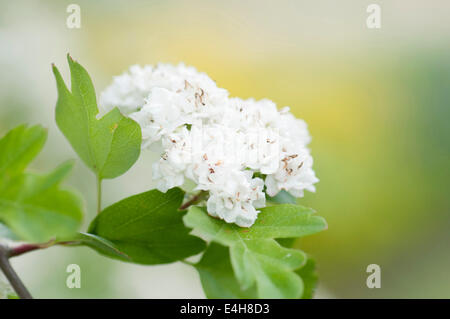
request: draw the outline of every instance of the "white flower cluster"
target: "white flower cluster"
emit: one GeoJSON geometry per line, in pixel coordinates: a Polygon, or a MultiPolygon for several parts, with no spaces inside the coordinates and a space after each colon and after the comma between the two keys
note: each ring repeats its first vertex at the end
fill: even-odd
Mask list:
{"type": "Polygon", "coordinates": [[[312,168],[313,161],[307,146],[310,140],[306,123],[292,115],[287,107],[279,111],[273,101],[234,98],[230,98],[226,90],[218,87],[206,74],[197,72],[195,68],[181,64],[177,66],[160,64],[155,67],[149,66],[142,67],[132,66],[128,72],[114,78],[113,83],[101,94],[100,105],[107,111],[116,107],[139,123],[142,129],[143,139],[143,148],[149,148],[157,144],[164,148],[160,160],[153,164],[153,177],[158,183],[158,189],[164,192],[171,188],[183,185],[187,178],[196,184],[196,189],[208,191],[207,209],[209,214],[244,227],[250,227],[257,218],[257,209],[265,206],[265,193],[274,197],[280,190],[285,190],[297,197],[303,196],[304,190],[315,191],[314,184],[318,181],[312,168]]]}

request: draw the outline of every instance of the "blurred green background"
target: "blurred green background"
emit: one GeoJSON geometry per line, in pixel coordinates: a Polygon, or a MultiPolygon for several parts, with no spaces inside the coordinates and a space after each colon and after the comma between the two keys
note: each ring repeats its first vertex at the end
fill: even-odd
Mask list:
{"type": "MultiPolygon", "coordinates": [[[[59,162],[77,157],[54,124],[55,85],[50,65],[54,61],[68,79],[65,56],[68,51],[89,70],[98,93],[117,75],[134,63],[183,62],[207,73],[234,96],[273,99],[280,107],[289,105],[297,116],[306,120],[314,140],[311,145],[318,177],[317,192],[306,196],[300,203],[315,208],[329,223],[329,230],[301,241],[297,244],[316,257],[320,275],[319,298],[450,298],[450,124],[450,1],[376,1],[381,7],[381,29],[368,29],[366,8],[372,1],[359,0],[347,1],[234,1],[101,1],[0,1],[0,135],[20,123],[40,123],[49,128],[49,138],[43,152],[33,164],[34,169],[49,170],[59,162]],[[381,289],[368,289],[366,267],[371,263],[380,264],[382,272],[381,289]],[[77,2],[81,9],[81,29],[70,29],[66,27],[67,5],[77,2]]],[[[35,297],[53,298],[186,298],[204,298],[196,271],[182,264],[148,267],[132,265],[106,259],[86,248],[56,248],[16,258],[12,261],[35,297]],[[82,289],[66,288],[66,266],[72,263],[80,264],[82,274],[82,289]]],[[[121,178],[105,182],[104,205],[152,187],[149,154],[145,154],[134,167],[121,178]]],[[[86,201],[86,224],[95,214],[95,177],[79,162],[67,184],[81,193],[86,201]]]]}

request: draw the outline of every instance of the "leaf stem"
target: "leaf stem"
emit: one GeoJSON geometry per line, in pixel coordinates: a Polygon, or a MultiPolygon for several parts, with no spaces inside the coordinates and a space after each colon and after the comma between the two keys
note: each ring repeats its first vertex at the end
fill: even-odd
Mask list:
{"type": "Polygon", "coordinates": [[[56,243],[54,239],[51,240],[45,243],[38,244],[28,243],[20,245],[15,247],[9,248],[8,258],[9,257],[15,257],[23,254],[29,252],[39,249],[44,249],[52,246],[56,243]]]}
{"type": "Polygon", "coordinates": [[[0,245],[0,268],[19,297],[23,299],[32,299],[31,295],[15,271],[12,267],[9,261],[10,253],[9,249],[7,247],[0,245]]]}
{"type": "Polygon", "coordinates": [[[197,203],[205,197],[207,193],[207,191],[202,190],[185,203],[178,209],[183,210],[184,210],[193,205],[197,203]]]}
{"type": "Polygon", "coordinates": [[[101,211],[101,207],[102,191],[102,181],[101,177],[97,175],[97,213],[98,215],[101,211]]]}

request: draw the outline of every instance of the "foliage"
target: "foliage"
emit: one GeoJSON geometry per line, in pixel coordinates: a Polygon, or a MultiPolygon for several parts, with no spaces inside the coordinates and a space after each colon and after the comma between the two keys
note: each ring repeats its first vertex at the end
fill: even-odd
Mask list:
{"type": "MultiPolygon", "coordinates": [[[[61,187],[61,183],[73,167],[73,161],[65,162],[48,174],[31,173],[25,169],[39,153],[46,140],[47,132],[40,126],[29,127],[22,125],[8,132],[0,141],[0,237],[28,242],[30,249],[44,248],[57,244],[67,246],[85,246],[95,250],[104,256],[127,262],[148,265],[162,264],[181,261],[193,266],[198,272],[207,298],[312,298],[317,279],[314,260],[303,252],[292,247],[296,238],[314,234],[327,228],[324,218],[315,215],[313,210],[296,204],[295,198],[283,191],[273,198],[268,198],[269,206],[262,209],[254,225],[249,228],[243,228],[209,216],[205,207],[189,205],[198,202],[204,197],[187,193],[178,188],[173,188],[164,193],[157,190],[152,190],[123,199],[100,211],[86,232],[79,232],[83,213],[82,201],[77,194],[61,187]],[[184,260],[188,257],[203,253],[196,264],[184,260]],[[188,207],[187,211],[179,208],[188,207]]],[[[66,86],[57,68],[53,66],[58,92],[56,108],[56,121],[59,128],[83,162],[95,173],[98,181],[115,178],[125,173],[139,158],[141,143],[141,131],[139,125],[131,119],[122,115],[117,108],[100,117],[94,87],[86,70],[68,55],[71,78],[71,92],[66,86]]]]}
{"type": "Polygon", "coordinates": [[[250,289],[255,283],[259,298],[300,298],[303,293],[303,282],[295,271],[303,266],[306,262],[307,258],[305,254],[299,250],[283,247],[274,238],[287,238],[304,236],[318,232],[326,228],[326,224],[322,217],[313,215],[313,210],[296,205],[284,204],[276,206],[267,207],[262,209],[255,224],[250,228],[246,229],[209,217],[204,208],[192,206],[184,219],[187,226],[194,228],[197,232],[214,241],[228,247],[232,266],[238,282],[243,290],[250,289]]]}
{"type": "Polygon", "coordinates": [[[86,70],[68,55],[68,60],[71,73],[71,93],[67,88],[57,68],[53,65],[53,71],[57,82],[58,96],[56,108],[56,121],[58,126],[79,156],[91,170],[93,170],[100,179],[109,178],[114,178],[123,174],[135,163],[140,153],[141,133],[139,125],[131,119],[124,117],[116,108],[97,120],[99,111],[97,105],[94,87],[86,70]]]}
{"type": "Polygon", "coordinates": [[[81,223],[82,217],[82,203],[78,195],[70,191],[61,188],[60,184],[70,171],[74,162],[65,162],[49,174],[37,174],[24,171],[27,166],[41,150],[45,142],[47,133],[41,126],[28,127],[23,125],[12,130],[0,140],[0,221],[14,234],[17,239],[36,242],[43,242],[54,238],[67,236],[77,231],[81,223]]]}
{"type": "Polygon", "coordinates": [[[143,264],[162,264],[184,259],[192,255],[199,253],[204,250],[205,244],[200,238],[189,235],[190,230],[185,227],[182,220],[183,213],[177,210],[181,205],[185,193],[176,187],[165,193],[153,190],[124,199],[103,210],[91,224],[88,232],[102,237],[113,243],[117,248],[129,257],[128,261],[143,264]]]}

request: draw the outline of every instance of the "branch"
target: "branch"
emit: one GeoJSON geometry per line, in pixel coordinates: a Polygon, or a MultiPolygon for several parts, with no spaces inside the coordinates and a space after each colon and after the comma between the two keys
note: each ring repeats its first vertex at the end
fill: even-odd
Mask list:
{"type": "Polygon", "coordinates": [[[32,299],[31,295],[15,271],[12,267],[9,261],[10,253],[9,249],[7,247],[0,245],[0,268],[19,297],[23,299],[32,299]]]}

